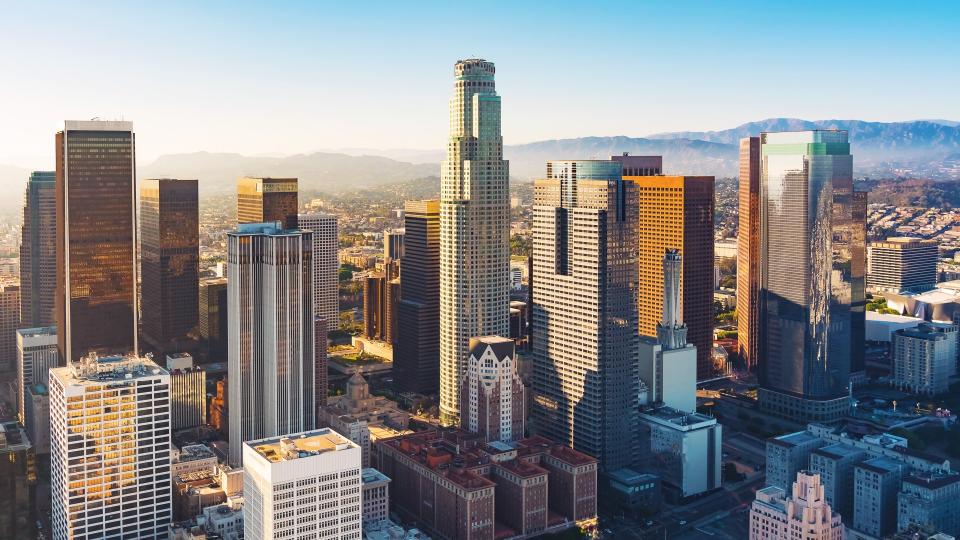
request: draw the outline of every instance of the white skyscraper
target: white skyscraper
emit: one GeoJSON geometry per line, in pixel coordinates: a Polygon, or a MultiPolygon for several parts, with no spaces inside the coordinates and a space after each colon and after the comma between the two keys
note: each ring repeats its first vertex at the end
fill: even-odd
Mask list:
{"type": "Polygon", "coordinates": [[[312,233],[295,229],[280,229],[279,222],[240,224],[238,230],[228,233],[228,360],[229,460],[232,465],[240,465],[242,442],[251,440],[314,429],[316,414],[315,388],[314,323],[312,285],[313,270],[311,254],[313,244],[312,233]]]}
{"type": "Polygon", "coordinates": [[[254,539],[313,538],[360,539],[362,510],[361,495],[361,451],[359,446],[329,428],[252,441],[243,443],[244,483],[244,538],[254,539]]]}
{"type": "Polygon", "coordinates": [[[449,103],[450,129],[446,158],[441,169],[440,227],[440,421],[450,424],[459,421],[460,383],[465,372],[469,340],[472,336],[509,335],[509,231],[510,219],[508,162],[504,160],[500,118],[501,101],[495,90],[495,64],[481,59],[467,59],[456,62],[454,94],[449,103]]]}
{"type": "Polygon", "coordinates": [[[318,213],[300,214],[298,218],[299,229],[313,231],[313,286],[314,314],[328,321],[327,329],[336,329],[339,322],[338,287],[338,272],[339,268],[338,253],[338,233],[337,216],[330,214],[318,213]]]}
{"type": "Polygon", "coordinates": [[[97,357],[92,354],[66,366],[50,369],[51,481],[53,539],[146,538],[166,538],[168,525],[172,519],[170,483],[170,433],[169,374],[150,360],[136,357],[97,357]]]}
{"type": "Polygon", "coordinates": [[[29,387],[38,384],[47,385],[49,368],[57,366],[59,357],[57,343],[56,327],[20,329],[16,331],[18,387],[18,412],[21,422],[26,425],[25,415],[26,411],[26,398],[29,387]]]}

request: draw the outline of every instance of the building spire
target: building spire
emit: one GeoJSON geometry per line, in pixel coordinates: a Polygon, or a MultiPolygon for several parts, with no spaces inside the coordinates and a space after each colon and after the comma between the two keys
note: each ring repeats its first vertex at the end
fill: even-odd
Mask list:
{"type": "Polygon", "coordinates": [[[675,249],[666,249],[663,259],[663,309],[662,320],[657,326],[657,338],[664,351],[686,347],[687,343],[687,328],[682,319],[680,303],[681,265],[682,260],[679,251],[675,249]]]}

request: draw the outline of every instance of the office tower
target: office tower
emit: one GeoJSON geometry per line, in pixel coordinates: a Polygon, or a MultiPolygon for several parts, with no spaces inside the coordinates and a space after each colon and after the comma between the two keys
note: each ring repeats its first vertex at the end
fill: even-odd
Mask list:
{"type": "Polygon", "coordinates": [[[361,473],[363,510],[362,517],[364,527],[389,520],[389,488],[390,478],[373,468],[364,468],[361,473]]]}
{"type": "Polygon", "coordinates": [[[21,314],[21,325],[32,328],[52,325],[54,321],[54,299],[56,288],[56,173],[52,171],[35,171],[30,175],[25,192],[24,199],[22,231],[20,250],[21,314]]]}
{"type": "Polygon", "coordinates": [[[326,405],[329,391],[328,386],[328,325],[326,319],[319,317],[314,317],[314,355],[315,409],[326,405]]]}
{"type": "Polygon", "coordinates": [[[48,368],[59,366],[56,327],[44,327],[15,330],[17,367],[18,403],[18,414],[20,421],[26,425],[25,415],[27,390],[36,384],[48,385],[48,368]]]}
{"type": "Polygon", "coordinates": [[[16,331],[20,326],[20,286],[10,283],[6,284],[0,283],[0,374],[11,374],[15,372],[17,364],[16,348],[17,338],[16,331]]]}
{"type": "Polygon", "coordinates": [[[668,249],[663,257],[664,292],[663,313],[662,320],[657,326],[657,339],[642,337],[639,344],[639,377],[645,386],[649,402],[653,404],[661,404],[681,411],[692,412],[696,411],[697,349],[686,341],[687,328],[681,317],[680,290],[682,270],[682,258],[676,250],[668,249]]]}
{"type": "Polygon", "coordinates": [[[688,341],[697,348],[697,380],[709,379],[713,374],[712,350],[714,317],[713,302],[714,234],[714,178],[687,176],[624,176],[624,180],[635,184],[639,192],[639,209],[637,214],[639,223],[639,331],[641,335],[655,337],[657,324],[661,319],[661,307],[663,303],[663,255],[666,249],[675,249],[682,256],[681,289],[681,317],[688,327],[688,341]]]}
{"type": "Polygon", "coordinates": [[[874,538],[880,538],[897,531],[897,499],[903,475],[909,468],[904,463],[881,457],[865,460],[855,467],[854,494],[853,530],[874,538]]]}
{"type": "Polygon", "coordinates": [[[398,304],[398,334],[403,337],[396,342],[394,353],[394,379],[398,391],[425,394],[436,393],[439,387],[439,329],[440,219],[440,205],[438,200],[422,200],[405,202],[405,231],[403,267],[403,278],[401,284],[401,298],[398,304]]]}
{"type": "Polygon", "coordinates": [[[647,456],[648,461],[645,465],[658,473],[671,494],[680,499],[705,493],[721,486],[722,426],[712,417],[694,412],[680,411],[667,407],[643,409],[639,414],[640,432],[640,454],[647,456]]]}
{"type": "Polygon", "coordinates": [[[598,458],[603,469],[611,471],[630,465],[636,449],[636,412],[638,407],[637,334],[637,192],[635,184],[621,180],[621,165],[614,161],[552,161],[547,163],[547,179],[535,180],[533,218],[533,279],[537,285],[533,300],[533,422],[538,433],[598,458]]]}
{"type": "Polygon", "coordinates": [[[921,292],[933,289],[937,281],[938,242],[934,240],[927,240],[905,237],[893,237],[885,240],[870,243],[868,247],[868,285],[872,291],[900,293],[921,292]]]}
{"type": "Polygon", "coordinates": [[[845,415],[849,408],[849,377],[853,352],[851,321],[854,238],[852,190],[852,161],[846,131],[815,131],[761,134],[760,225],[761,292],[759,404],[766,412],[796,421],[834,422],[845,415]]]}
{"type": "Polygon", "coordinates": [[[258,223],[280,221],[284,229],[296,229],[298,225],[298,178],[243,177],[237,180],[237,224],[258,223]]]}
{"type": "Polygon", "coordinates": [[[810,457],[813,451],[826,445],[824,440],[806,431],[801,431],[771,438],[766,440],[766,485],[777,487],[785,491],[789,488],[799,472],[809,467],[810,457]]]}
{"type": "Polygon", "coordinates": [[[405,237],[405,230],[401,228],[384,231],[384,257],[387,261],[391,259],[396,260],[402,259],[404,255],[405,237]]]}
{"type": "Polygon", "coordinates": [[[759,202],[760,180],[760,137],[748,137],[740,140],[739,202],[738,213],[736,305],[738,333],[737,337],[739,361],[752,372],[756,369],[759,358],[759,327],[760,215],[759,202]]]}
{"type": "Polygon", "coordinates": [[[385,268],[386,282],[385,280],[383,311],[383,335],[382,340],[392,347],[397,342],[399,322],[398,320],[399,312],[399,303],[401,299],[401,279],[399,275],[400,269],[400,260],[391,260],[386,263],[385,268]]]}
{"type": "Polygon", "coordinates": [[[362,504],[361,499],[360,450],[357,445],[334,431],[327,428],[318,430],[243,442],[244,482],[244,537],[254,539],[295,537],[353,539],[361,539],[362,504]]]}
{"type": "Polygon", "coordinates": [[[824,540],[842,540],[845,536],[840,514],[832,511],[831,507],[824,499],[824,489],[817,474],[806,471],[798,473],[792,488],[792,496],[788,497],[782,488],[771,486],[757,491],[756,498],[752,505],[750,515],[750,540],[784,540],[798,538],[824,540]]]}
{"type": "Polygon", "coordinates": [[[205,279],[199,282],[199,321],[198,328],[200,337],[205,342],[210,360],[215,361],[223,361],[227,354],[228,324],[227,289],[227,278],[221,277],[205,279]]]}
{"type": "Polygon", "coordinates": [[[523,437],[526,423],[526,391],[517,371],[515,348],[512,339],[497,336],[471,337],[469,355],[466,374],[462,382],[461,395],[461,428],[480,435],[487,441],[511,442],[523,437]]]}
{"type": "Polygon", "coordinates": [[[171,426],[173,431],[188,428],[193,428],[206,424],[207,417],[206,402],[206,372],[201,368],[195,366],[192,356],[187,353],[175,353],[166,357],[166,367],[170,377],[171,426]]]}
{"type": "Polygon", "coordinates": [[[65,121],[64,130],[56,134],[57,288],[55,304],[61,362],[74,361],[94,350],[101,354],[127,354],[138,350],[137,332],[136,203],[134,134],[131,121],[65,121]]]}
{"type": "Polygon", "coordinates": [[[927,528],[955,537],[960,535],[960,475],[953,473],[923,473],[904,476],[898,496],[898,530],[904,530],[912,526],[927,528]]]}
{"type": "Polygon", "coordinates": [[[500,118],[501,101],[495,90],[495,64],[481,59],[469,59],[456,62],[454,94],[449,103],[450,127],[446,158],[441,169],[440,234],[440,422],[451,424],[458,422],[460,382],[465,372],[470,337],[488,335],[508,335],[509,299],[509,229],[510,223],[508,162],[504,160],[500,118]]]}
{"type": "Polygon", "coordinates": [[[16,422],[0,423],[0,491],[0,537],[12,540],[31,540],[37,537],[34,524],[38,518],[36,514],[36,487],[38,480],[35,449],[25,432],[16,422]]]}
{"type": "Polygon", "coordinates": [[[313,232],[313,247],[314,279],[313,290],[315,315],[326,319],[329,330],[337,328],[339,320],[338,272],[339,268],[338,249],[338,236],[337,217],[331,214],[315,213],[317,214],[300,214],[298,219],[301,230],[308,230],[313,232]]]}
{"type": "Polygon", "coordinates": [[[106,538],[165,538],[172,515],[170,497],[170,446],[171,442],[169,392],[170,375],[151,360],[137,357],[99,357],[92,354],[65,367],[51,368],[50,373],[51,470],[52,515],[53,537],[83,539],[106,538]]]}
{"type": "Polygon", "coordinates": [[[159,354],[181,350],[188,344],[188,335],[198,323],[199,238],[198,205],[198,180],[150,179],[141,182],[140,246],[141,252],[141,315],[143,346],[159,354]]]}
{"type": "Polygon", "coordinates": [[[864,191],[854,191],[852,197],[851,256],[851,309],[851,373],[860,373],[865,375],[866,307],[867,261],[867,213],[868,193],[864,191]]]}
{"type": "Polygon", "coordinates": [[[620,163],[623,169],[623,176],[653,176],[662,174],[662,156],[630,156],[628,152],[624,152],[621,156],[612,156],[611,160],[620,163]]]}
{"type": "Polygon", "coordinates": [[[894,332],[892,341],[893,359],[893,375],[891,383],[899,389],[915,394],[938,395],[948,391],[951,379],[957,372],[957,363],[958,331],[956,325],[940,323],[923,323],[914,328],[901,329],[894,332]]]}
{"type": "Polygon", "coordinates": [[[383,272],[371,272],[364,278],[363,285],[363,336],[369,339],[384,341],[386,334],[386,299],[387,277],[383,272]]]}
{"type": "Polygon", "coordinates": [[[864,449],[841,443],[835,443],[816,449],[811,453],[809,471],[819,474],[824,488],[825,501],[838,513],[842,516],[847,516],[848,520],[853,519],[854,485],[855,467],[869,457],[864,449]]]}
{"type": "Polygon", "coordinates": [[[315,428],[315,389],[314,320],[312,286],[312,232],[293,229],[282,229],[279,222],[241,224],[236,231],[228,233],[228,295],[229,329],[228,352],[230,464],[240,465],[242,442],[315,428]]]}

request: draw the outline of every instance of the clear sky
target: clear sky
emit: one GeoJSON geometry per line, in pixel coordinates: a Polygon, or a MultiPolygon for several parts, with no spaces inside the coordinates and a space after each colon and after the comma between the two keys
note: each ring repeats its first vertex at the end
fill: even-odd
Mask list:
{"type": "Polygon", "coordinates": [[[497,62],[497,89],[503,97],[503,130],[506,143],[592,135],[643,135],[665,131],[721,129],[768,117],[845,118],[886,121],[926,118],[960,119],[960,2],[735,1],[585,2],[407,2],[349,1],[326,4],[319,2],[48,2],[35,0],[5,2],[0,13],[0,163],[52,169],[53,137],[64,119],[123,118],[134,121],[140,164],[164,154],[197,150],[286,154],[347,147],[440,149],[445,143],[453,64],[458,58],[478,56],[497,62]]]}

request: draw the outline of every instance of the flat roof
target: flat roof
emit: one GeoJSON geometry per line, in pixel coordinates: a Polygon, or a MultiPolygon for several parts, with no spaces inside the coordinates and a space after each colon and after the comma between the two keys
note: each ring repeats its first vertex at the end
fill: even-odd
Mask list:
{"type": "Polygon", "coordinates": [[[903,463],[895,461],[891,459],[882,457],[877,457],[865,461],[857,465],[858,467],[881,474],[894,471],[906,467],[903,463]]]}
{"type": "Polygon", "coordinates": [[[841,458],[854,455],[862,454],[863,450],[847,445],[840,443],[836,443],[813,450],[813,453],[827,457],[836,458],[841,458]]]}
{"type": "Polygon", "coordinates": [[[74,362],[70,362],[68,366],[51,368],[50,372],[65,382],[73,384],[96,384],[115,381],[134,380],[144,377],[160,375],[168,375],[167,371],[148,358],[133,355],[97,357],[94,353],[74,362]]]}
{"type": "Polygon", "coordinates": [[[768,439],[768,442],[771,442],[783,446],[791,447],[815,440],[819,440],[820,438],[806,431],[800,431],[798,432],[790,433],[768,439]]]}
{"type": "Polygon", "coordinates": [[[385,482],[390,482],[391,479],[375,468],[364,468],[361,472],[361,476],[363,484],[385,482]]]}
{"type": "Polygon", "coordinates": [[[262,457],[272,463],[287,461],[319,455],[328,452],[334,452],[358,446],[357,445],[329,428],[276,437],[244,442],[243,444],[252,448],[262,457]]]}

